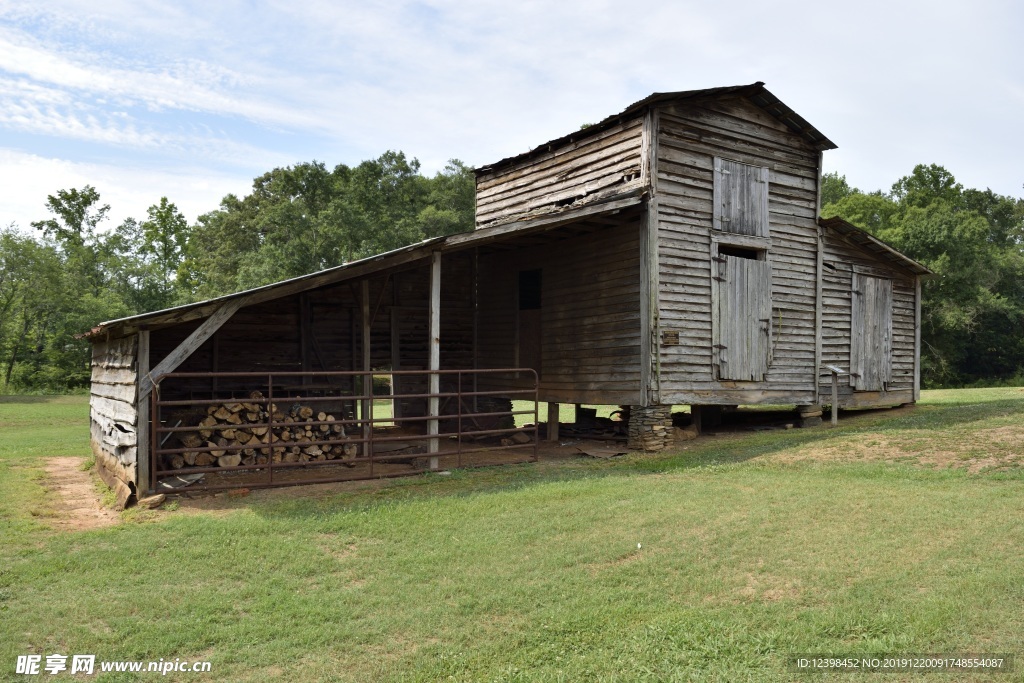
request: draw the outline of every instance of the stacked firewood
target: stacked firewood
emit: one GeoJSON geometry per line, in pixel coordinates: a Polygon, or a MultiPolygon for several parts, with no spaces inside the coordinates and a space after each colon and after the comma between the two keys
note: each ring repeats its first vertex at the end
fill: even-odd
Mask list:
{"type": "Polygon", "coordinates": [[[286,408],[273,403],[267,404],[261,392],[253,391],[249,401],[229,401],[208,406],[205,417],[199,420],[194,431],[177,432],[181,447],[192,450],[166,456],[166,464],[171,469],[181,469],[188,466],[203,467],[219,466],[223,467],[264,465],[271,461],[275,463],[298,463],[339,459],[350,460],[358,454],[357,443],[316,444],[320,441],[339,441],[347,438],[343,424],[332,415],[297,402],[286,408]],[[267,418],[272,416],[273,428],[267,418]]]}

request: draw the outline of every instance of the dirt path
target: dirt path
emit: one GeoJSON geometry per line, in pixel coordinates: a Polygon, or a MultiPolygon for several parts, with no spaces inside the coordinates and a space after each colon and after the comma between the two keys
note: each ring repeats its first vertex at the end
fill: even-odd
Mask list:
{"type": "Polygon", "coordinates": [[[80,469],[85,459],[80,457],[55,457],[44,460],[44,470],[47,474],[46,487],[60,498],[54,501],[55,516],[52,520],[54,527],[60,530],[80,531],[110,526],[118,523],[121,519],[116,512],[102,505],[91,474],[80,469]]]}

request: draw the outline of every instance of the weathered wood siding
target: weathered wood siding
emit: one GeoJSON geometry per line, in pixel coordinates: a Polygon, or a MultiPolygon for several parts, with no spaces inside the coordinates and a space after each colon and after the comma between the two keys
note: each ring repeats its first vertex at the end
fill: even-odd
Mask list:
{"type": "Polygon", "coordinates": [[[125,338],[93,342],[91,372],[90,423],[92,448],[99,462],[121,479],[134,484],[136,477],[137,443],[136,435],[137,413],[136,409],[137,379],[137,337],[133,335],[125,338]]]}
{"type": "Polygon", "coordinates": [[[813,402],[815,385],[815,304],[816,300],[818,152],[774,118],[740,97],[658,108],[655,123],[656,174],[654,192],[658,221],[659,293],[659,382],[661,403],[710,403],[813,402]],[[712,236],[726,232],[714,230],[715,157],[767,168],[771,276],[772,358],[763,382],[716,381],[712,328],[712,236]],[[678,332],[678,344],[664,344],[666,331],[673,340],[678,332]]]}
{"type": "MultiPolygon", "coordinates": [[[[913,401],[915,350],[915,281],[912,276],[880,263],[878,259],[833,231],[825,228],[823,238],[822,364],[835,366],[849,373],[853,359],[852,333],[854,277],[874,277],[891,281],[891,363],[885,391],[856,391],[849,377],[842,377],[839,386],[839,399],[842,406],[887,405],[913,401]]],[[[826,371],[821,374],[821,403],[831,403],[831,375],[826,371]]]]}
{"type": "Polygon", "coordinates": [[[641,184],[641,120],[633,119],[582,139],[477,177],[476,222],[478,227],[557,211],[571,204],[578,206],[597,199],[628,190],[641,184]]]}
{"type": "Polygon", "coordinates": [[[540,400],[610,404],[635,404],[639,402],[640,375],[640,308],[639,219],[592,233],[534,247],[481,255],[479,261],[479,320],[478,359],[481,367],[515,367],[517,362],[518,274],[521,270],[542,269],[540,400]]]}

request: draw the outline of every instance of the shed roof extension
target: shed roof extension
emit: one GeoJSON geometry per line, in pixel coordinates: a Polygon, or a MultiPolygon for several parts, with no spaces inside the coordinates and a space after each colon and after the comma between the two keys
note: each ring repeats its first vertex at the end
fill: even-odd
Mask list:
{"type": "Polygon", "coordinates": [[[491,244],[553,229],[571,223],[601,216],[611,215],[641,204],[645,196],[641,190],[634,189],[579,208],[572,208],[536,219],[515,221],[457,234],[432,238],[393,250],[309,274],[247,290],[176,307],[103,322],[81,336],[94,339],[107,336],[119,337],[149,326],[176,324],[208,317],[225,303],[240,298],[246,298],[245,305],[267,301],[334,284],[372,275],[427,258],[435,251],[450,252],[491,244]]]}
{"type": "Polygon", "coordinates": [[[818,222],[821,226],[835,230],[855,244],[875,255],[882,260],[918,275],[930,275],[935,274],[930,269],[905,255],[876,237],[839,217],[820,218],[818,222]]]}

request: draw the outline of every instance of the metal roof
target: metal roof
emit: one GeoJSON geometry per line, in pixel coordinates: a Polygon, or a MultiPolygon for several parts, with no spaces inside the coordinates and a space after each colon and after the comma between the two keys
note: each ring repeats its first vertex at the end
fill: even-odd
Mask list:
{"type": "Polygon", "coordinates": [[[632,118],[650,107],[661,103],[736,95],[745,97],[787,126],[792,131],[818,150],[836,149],[836,145],[764,87],[764,83],[759,81],[752,84],[652,94],[630,105],[623,111],[608,117],[596,124],[542,144],[529,151],[477,168],[477,175],[489,173],[501,168],[596,134],[626,119],[632,118]]]}
{"type": "Polygon", "coordinates": [[[832,217],[827,219],[819,218],[819,225],[835,230],[857,245],[882,259],[919,275],[934,275],[933,271],[916,261],[908,257],[866,231],[850,223],[839,217],[832,217]]]}

